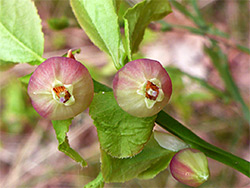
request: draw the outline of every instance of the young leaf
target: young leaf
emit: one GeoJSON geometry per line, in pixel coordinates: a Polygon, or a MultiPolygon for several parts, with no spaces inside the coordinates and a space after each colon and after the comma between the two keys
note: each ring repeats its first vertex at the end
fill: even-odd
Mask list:
{"type": "Polygon", "coordinates": [[[107,154],[105,151],[101,150],[102,172],[105,182],[122,182],[127,181],[134,178],[141,178],[145,179],[152,178],[167,167],[169,163],[175,152],[165,149],[159,146],[152,136],[150,140],[146,145],[142,151],[142,152],[135,156],[131,158],[123,159],[114,158],[107,154]]]}
{"type": "Polygon", "coordinates": [[[141,43],[146,28],[151,21],[155,21],[160,19],[164,17],[170,13],[172,12],[169,2],[166,0],[145,0],[128,9],[124,16],[125,32],[127,52],[128,52],[130,60],[132,60],[131,55],[136,52],[138,51],[139,44],[141,43]]]}
{"type": "Polygon", "coordinates": [[[114,6],[114,0],[90,0],[92,1],[84,0],[70,0],[73,11],[77,19],[81,26],[92,41],[92,42],[102,50],[110,55],[117,69],[120,69],[124,64],[124,60],[126,57],[123,46],[118,22],[118,17],[116,13],[116,9],[114,6]]]}
{"type": "Polygon", "coordinates": [[[98,135],[100,143],[102,149],[110,155],[114,157],[123,158],[134,156],[140,152],[150,137],[156,116],[144,118],[135,117],[127,113],[120,108],[117,103],[112,92],[104,92],[95,94],[94,98],[91,104],[89,113],[94,121],[94,123],[97,128],[98,135]]]}
{"type": "Polygon", "coordinates": [[[31,0],[1,0],[0,3],[0,49],[0,59],[11,62],[15,62],[24,63],[34,61],[38,64],[44,61],[42,57],[43,53],[44,40],[42,31],[41,22],[34,4],[31,0]]]}
{"type": "Polygon", "coordinates": [[[70,147],[68,140],[67,135],[66,135],[69,130],[69,126],[71,125],[72,121],[72,119],[67,119],[69,120],[53,120],[52,123],[57,137],[58,143],[58,150],[64,153],[70,157],[78,163],[83,167],[87,166],[87,164],[85,160],[74,150],[70,147]]]}

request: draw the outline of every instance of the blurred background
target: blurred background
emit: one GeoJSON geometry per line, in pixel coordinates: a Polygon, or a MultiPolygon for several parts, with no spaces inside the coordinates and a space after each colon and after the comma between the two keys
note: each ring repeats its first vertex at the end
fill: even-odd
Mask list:
{"type": "MultiPolygon", "coordinates": [[[[169,104],[164,110],[170,114],[188,127],[206,141],[249,161],[250,157],[249,144],[249,124],[247,120],[250,104],[250,58],[249,54],[250,34],[249,30],[250,16],[250,2],[246,0],[199,0],[197,8],[188,0],[177,1],[186,9],[178,8],[176,1],[172,2],[173,12],[161,21],[150,24],[146,31],[144,39],[135,58],[147,57],[160,61],[166,68],[169,73],[173,83],[173,93],[169,104]]],[[[35,187],[39,188],[70,187],[81,187],[96,177],[100,168],[100,160],[99,145],[96,130],[87,110],[75,118],[68,134],[71,147],[78,151],[88,163],[88,168],[82,168],[66,155],[57,150],[57,140],[51,123],[38,115],[30,104],[25,85],[20,82],[19,78],[34,71],[35,67],[27,64],[1,66],[1,89],[0,151],[0,187],[35,187]]],[[[86,65],[94,79],[111,87],[113,77],[116,70],[108,56],[95,47],[78,24],[67,0],[34,0],[42,21],[45,44],[44,57],[61,56],[69,49],[81,49],[80,53],[74,57],[86,65]]],[[[200,187],[250,187],[250,180],[239,172],[216,161],[209,159],[211,178],[200,187]]],[[[144,180],[134,179],[123,184],[117,183],[106,184],[105,187],[186,187],[173,179],[168,168],[151,180],[144,180]]],[[[140,0],[123,0],[119,12],[121,29],[123,33],[123,25],[122,16],[126,9],[140,0]]]]}

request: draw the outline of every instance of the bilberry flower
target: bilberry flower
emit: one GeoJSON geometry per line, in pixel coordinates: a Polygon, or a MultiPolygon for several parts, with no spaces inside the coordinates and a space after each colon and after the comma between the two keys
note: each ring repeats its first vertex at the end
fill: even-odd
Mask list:
{"type": "Polygon", "coordinates": [[[39,114],[45,118],[53,120],[61,120],[71,118],[75,116],[85,110],[90,104],[93,98],[94,92],[93,82],[91,77],[87,69],[84,65],[72,58],[64,57],[53,57],[48,59],[37,67],[30,79],[28,87],[28,93],[31,99],[32,104],[35,109],[39,114]]]}
{"type": "Polygon", "coordinates": [[[114,95],[120,107],[125,111],[134,116],[141,117],[147,117],[152,116],[156,114],[165,107],[169,100],[172,92],[172,86],[170,78],[167,72],[158,61],[147,59],[139,59],[130,62],[126,64],[123,68],[119,70],[115,76],[113,81],[113,85],[114,95]]]}

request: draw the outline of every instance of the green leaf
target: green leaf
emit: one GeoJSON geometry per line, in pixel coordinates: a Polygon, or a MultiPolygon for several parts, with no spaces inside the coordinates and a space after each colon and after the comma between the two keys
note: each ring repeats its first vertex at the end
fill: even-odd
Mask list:
{"type": "Polygon", "coordinates": [[[128,9],[124,16],[125,29],[126,45],[127,51],[129,55],[130,60],[132,60],[132,54],[138,51],[139,45],[141,43],[146,28],[150,22],[158,20],[164,17],[170,13],[172,12],[169,2],[166,0],[145,0],[128,9]]]}
{"type": "Polygon", "coordinates": [[[105,151],[101,150],[102,171],[105,182],[122,182],[130,180],[134,178],[143,178],[145,179],[152,178],[167,167],[171,159],[175,153],[169,150],[167,150],[159,146],[152,136],[150,140],[146,145],[142,151],[142,152],[135,156],[131,158],[123,159],[114,158],[107,154],[105,151]]]}
{"type": "Polygon", "coordinates": [[[157,22],[161,24],[161,31],[163,32],[172,31],[173,29],[173,25],[162,20],[161,20],[157,22]]]}
{"type": "Polygon", "coordinates": [[[229,39],[230,37],[230,35],[229,34],[219,30],[219,29],[215,27],[211,24],[209,24],[207,30],[206,31],[208,35],[207,34],[208,37],[213,38],[209,36],[209,35],[213,35],[229,39]]]}
{"type": "Polygon", "coordinates": [[[70,147],[67,136],[67,132],[69,131],[69,126],[71,125],[72,121],[72,119],[67,119],[69,120],[53,120],[52,123],[57,137],[58,143],[58,150],[64,153],[70,157],[78,163],[83,167],[87,166],[87,164],[85,160],[74,150],[70,147]]]}
{"type": "Polygon", "coordinates": [[[228,98],[228,95],[220,90],[209,84],[208,84],[206,80],[193,76],[187,73],[182,71],[179,69],[175,67],[168,67],[165,69],[169,72],[170,76],[173,75],[173,76],[180,75],[181,77],[186,76],[192,80],[195,81],[215,95],[225,99],[228,98]]]}
{"type": "MultiPolygon", "coordinates": [[[[117,13],[120,27],[124,28],[124,21],[123,17],[128,8],[132,7],[131,6],[128,1],[120,0],[120,7],[119,5],[119,9],[117,13]]],[[[118,1],[119,1],[119,0],[116,0],[118,1]]]]}
{"type": "Polygon", "coordinates": [[[0,71],[4,71],[9,69],[16,65],[16,63],[12,62],[5,61],[0,59],[0,71]]]}
{"type": "Polygon", "coordinates": [[[113,0],[113,3],[117,14],[119,11],[120,5],[122,0],[113,0]]]}
{"type": "Polygon", "coordinates": [[[156,175],[162,171],[167,168],[170,162],[170,161],[175,153],[171,154],[170,154],[162,157],[154,163],[146,170],[142,172],[139,174],[138,174],[137,178],[142,179],[151,179],[155,177],[156,175]]]}
{"type": "Polygon", "coordinates": [[[33,73],[34,72],[31,73],[19,78],[19,80],[20,80],[22,84],[25,84],[23,85],[27,87],[31,76],[33,73]]]}
{"type": "Polygon", "coordinates": [[[210,58],[213,64],[219,73],[221,77],[222,78],[228,92],[230,93],[231,97],[241,105],[241,107],[245,120],[249,122],[250,124],[250,112],[248,107],[244,101],[242,97],[238,88],[233,79],[229,68],[229,63],[226,54],[223,53],[221,49],[217,44],[215,41],[211,40],[211,47],[204,46],[204,50],[210,58]]]}
{"type": "Polygon", "coordinates": [[[111,56],[114,63],[117,69],[120,69],[124,64],[124,60],[126,56],[122,42],[120,30],[118,22],[118,17],[116,13],[116,9],[114,6],[114,0],[90,0],[92,1],[84,0],[70,0],[73,11],[79,23],[93,43],[103,51],[107,53],[111,56]]]}
{"type": "Polygon", "coordinates": [[[101,171],[96,178],[97,179],[95,179],[84,186],[84,188],[103,188],[104,186],[104,182],[105,184],[101,171]]]}
{"type": "Polygon", "coordinates": [[[247,47],[240,45],[236,45],[237,48],[243,52],[249,54],[250,56],[250,49],[247,47]]]}
{"type": "Polygon", "coordinates": [[[164,32],[173,30],[175,28],[179,29],[183,29],[195,34],[203,36],[206,35],[206,36],[211,38],[210,34],[211,35],[220,36],[220,37],[229,38],[229,36],[228,34],[223,32],[216,28],[215,29],[213,25],[204,26],[203,28],[197,28],[181,25],[177,25],[168,23],[162,20],[161,20],[158,22],[162,25],[161,30],[162,31],[164,32]]]}
{"type": "Polygon", "coordinates": [[[69,26],[69,22],[68,18],[64,17],[60,17],[62,18],[51,18],[47,20],[49,27],[54,30],[62,30],[68,27],[69,26]]]}
{"type": "Polygon", "coordinates": [[[104,92],[110,92],[111,91],[112,93],[112,89],[98,82],[93,79],[94,87],[94,91],[95,93],[104,92]]]}
{"type": "Polygon", "coordinates": [[[198,6],[197,1],[198,0],[191,0],[191,3],[195,12],[196,15],[194,19],[195,23],[200,27],[204,29],[208,28],[207,27],[206,23],[203,18],[198,6]]]}
{"type": "Polygon", "coordinates": [[[133,156],[139,153],[143,148],[146,143],[150,137],[156,116],[144,118],[135,117],[127,113],[120,108],[117,103],[114,97],[113,92],[104,92],[95,94],[94,98],[91,104],[89,113],[94,121],[94,123],[97,128],[98,136],[100,143],[102,149],[113,157],[124,158],[133,156]]]}
{"type": "Polygon", "coordinates": [[[207,25],[206,24],[201,16],[200,11],[198,9],[197,5],[195,1],[191,0],[191,2],[193,6],[194,10],[196,14],[197,15],[193,15],[190,10],[186,9],[185,6],[184,6],[180,3],[175,0],[170,0],[171,4],[178,10],[187,17],[191,19],[196,25],[205,30],[207,29],[207,25]]]}
{"type": "Polygon", "coordinates": [[[12,65],[10,64],[15,64],[17,63],[5,61],[1,59],[0,60],[0,66],[5,66],[9,64],[12,65]]]}
{"type": "Polygon", "coordinates": [[[184,6],[175,0],[170,0],[171,4],[172,5],[178,10],[182,13],[187,17],[192,19],[193,20],[196,18],[190,13],[191,12],[184,7],[186,6],[184,6]]]}
{"type": "Polygon", "coordinates": [[[43,51],[44,41],[41,24],[41,21],[37,13],[36,8],[31,0],[1,0],[0,3],[0,49],[0,59],[11,62],[27,63],[28,62],[37,61],[38,64],[45,60],[41,57],[43,55],[43,51]]]}
{"type": "MultiPolygon", "coordinates": [[[[191,148],[195,148],[205,153],[205,155],[226,165],[230,166],[235,169],[249,177],[250,177],[250,162],[247,161],[230,153],[219,148],[213,145],[208,143],[204,140],[199,137],[194,133],[176,120],[174,118],[167,114],[163,111],[161,111],[158,115],[156,121],[158,124],[160,126],[171,133],[180,138],[184,141],[189,144],[191,148]]],[[[104,85],[102,86],[107,88],[111,89],[110,88],[104,85]]]]}

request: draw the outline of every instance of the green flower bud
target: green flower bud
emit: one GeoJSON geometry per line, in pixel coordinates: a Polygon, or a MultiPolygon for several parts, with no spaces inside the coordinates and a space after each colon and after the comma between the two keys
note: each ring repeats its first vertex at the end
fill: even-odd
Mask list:
{"type": "Polygon", "coordinates": [[[206,157],[205,154],[195,149],[187,148],[189,149],[184,149],[175,154],[175,155],[172,159],[170,164],[170,168],[172,176],[178,181],[184,184],[194,187],[196,187],[200,185],[206,181],[209,177],[209,175],[208,162],[206,157]]]}

